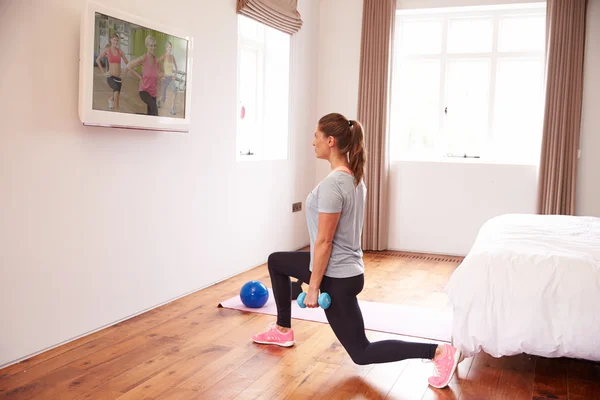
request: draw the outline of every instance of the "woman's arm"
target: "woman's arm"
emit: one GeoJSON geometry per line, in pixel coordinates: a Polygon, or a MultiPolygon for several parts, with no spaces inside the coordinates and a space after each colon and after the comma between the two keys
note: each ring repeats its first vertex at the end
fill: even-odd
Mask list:
{"type": "Polygon", "coordinates": [[[176,75],[178,71],[178,68],[175,57],[173,56],[172,55],[173,63],[175,68],[174,73],[174,75],[176,75]]]}
{"type": "Polygon", "coordinates": [[[127,58],[123,52],[119,49],[119,51],[123,60],[124,60],[126,65],[129,63],[129,62],[127,58]]]}
{"type": "Polygon", "coordinates": [[[135,68],[142,64],[145,58],[145,54],[130,63],[127,64],[127,69],[133,74],[140,80],[143,78],[135,71],[135,68]]]}
{"type": "Polygon", "coordinates": [[[96,60],[96,62],[103,74],[106,74],[103,67],[102,66],[101,62],[100,62],[103,57],[105,57],[106,53],[107,53],[107,49],[104,49],[99,55],[96,60]]]}
{"type": "Polygon", "coordinates": [[[158,77],[159,81],[163,81],[161,80],[165,77],[164,70],[162,63],[161,63],[157,61],[158,71],[158,77]]]}
{"type": "Polygon", "coordinates": [[[319,213],[318,228],[317,237],[314,246],[314,253],[313,268],[309,284],[309,288],[304,302],[308,308],[313,308],[318,307],[318,302],[319,290],[323,277],[328,265],[332,247],[333,238],[335,234],[341,213],[319,213]]]}

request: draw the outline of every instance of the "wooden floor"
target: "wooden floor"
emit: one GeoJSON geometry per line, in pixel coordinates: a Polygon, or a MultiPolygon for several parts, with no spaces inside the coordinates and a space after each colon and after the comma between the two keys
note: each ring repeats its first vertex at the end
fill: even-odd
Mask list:
{"type": "MultiPolygon", "coordinates": [[[[448,389],[434,390],[426,384],[433,365],[419,360],[407,360],[395,363],[364,366],[355,366],[337,341],[328,325],[309,321],[293,320],[297,344],[289,349],[254,344],[248,339],[274,319],[270,316],[216,307],[219,301],[235,296],[244,282],[255,278],[269,283],[266,266],[260,266],[252,270],[132,319],[47,352],[0,371],[0,398],[17,399],[278,399],[384,399],[600,399],[600,366],[595,363],[566,359],[547,359],[524,355],[496,359],[481,353],[462,362],[448,389]]],[[[435,257],[414,258],[393,254],[366,254],[366,285],[360,299],[418,305],[437,309],[449,307],[443,288],[459,260],[435,257]]],[[[402,337],[368,331],[370,340],[402,337]]]]}

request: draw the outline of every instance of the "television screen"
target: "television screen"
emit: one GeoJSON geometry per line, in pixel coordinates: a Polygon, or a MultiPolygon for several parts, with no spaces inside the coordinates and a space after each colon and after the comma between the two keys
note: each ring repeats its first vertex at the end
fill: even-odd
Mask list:
{"type": "Polygon", "coordinates": [[[192,76],[193,67],[194,39],[178,24],[164,25],[141,12],[130,13],[88,0],[81,16],[80,38],[78,115],[84,126],[92,126],[174,132],[189,132],[191,119],[192,90],[194,86],[192,76]]]}
{"type": "Polygon", "coordinates": [[[92,109],[100,111],[184,119],[186,110],[186,97],[188,40],[95,11],[94,28],[94,46],[93,65],[88,65],[93,71],[92,109]]]}

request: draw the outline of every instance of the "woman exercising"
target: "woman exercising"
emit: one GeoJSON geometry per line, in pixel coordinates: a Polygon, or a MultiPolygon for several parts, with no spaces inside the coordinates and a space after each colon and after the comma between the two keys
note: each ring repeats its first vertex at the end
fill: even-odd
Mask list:
{"type": "Polygon", "coordinates": [[[327,319],[336,336],[356,364],[362,365],[391,362],[414,358],[433,359],[435,375],[428,379],[430,386],[441,388],[446,387],[454,372],[460,357],[460,351],[447,344],[440,345],[389,340],[370,342],[366,337],[364,323],[357,297],[364,287],[364,266],[361,245],[366,189],[363,179],[366,156],[362,126],[359,122],[346,119],[342,114],[327,114],[319,120],[313,142],[317,158],[328,160],[333,171],[315,187],[306,200],[306,213],[311,251],[277,252],[269,256],[268,265],[277,311],[277,320],[265,332],[252,336],[253,342],[287,347],[294,345],[294,334],[291,328],[291,276],[310,284],[304,302],[307,307],[313,308],[318,307],[319,290],[326,292],[331,296],[332,303],[325,311],[327,319]]]}
{"type": "Polygon", "coordinates": [[[128,64],[128,69],[140,80],[139,87],[139,94],[141,99],[147,106],[147,115],[158,116],[158,109],[156,100],[158,81],[162,74],[158,69],[162,69],[155,55],[156,45],[156,40],[152,35],[148,35],[145,39],[145,44],[147,51],[145,54],[128,64]],[[142,65],[142,75],[138,74],[134,69],[140,65],[142,65]]]}
{"type": "Polygon", "coordinates": [[[119,97],[122,85],[121,72],[121,59],[124,59],[126,66],[129,62],[124,53],[119,49],[119,41],[120,39],[117,33],[113,33],[111,37],[111,45],[106,47],[99,55],[96,62],[102,72],[107,78],[107,82],[109,86],[113,91],[112,95],[108,99],[109,108],[111,111],[114,107],[119,112],[119,97]],[[102,65],[101,61],[103,57],[107,57],[109,66],[108,71],[105,71],[102,65]]]}
{"type": "Polygon", "coordinates": [[[173,115],[177,114],[174,109],[177,93],[175,85],[175,81],[178,69],[175,58],[172,53],[173,44],[169,41],[166,45],[166,52],[159,58],[158,62],[163,64],[164,76],[161,85],[161,99],[157,102],[159,109],[166,99],[166,91],[169,86],[171,86],[173,94],[173,100],[172,98],[170,113],[173,115]]]}

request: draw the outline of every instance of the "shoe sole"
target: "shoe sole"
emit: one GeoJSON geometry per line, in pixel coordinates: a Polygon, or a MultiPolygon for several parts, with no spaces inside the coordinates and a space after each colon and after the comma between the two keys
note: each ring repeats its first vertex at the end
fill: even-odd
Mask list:
{"type": "Polygon", "coordinates": [[[429,382],[430,386],[431,386],[435,388],[442,389],[446,387],[452,379],[453,376],[456,370],[458,364],[462,356],[462,352],[461,351],[457,349],[458,356],[458,358],[456,353],[454,357],[454,362],[453,366],[452,371],[447,381],[442,385],[434,385],[430,383],[429,382]]]}
{"type": "Polygon", "coordinates": [[[280,342],[268,342],[264,341],[252,340],[256,343],[260,344],[273,345],[277,345],[283,347],[290,347],[294,345],[295,343],[294,341],[288,342],[278,343],[280,342]]]}

